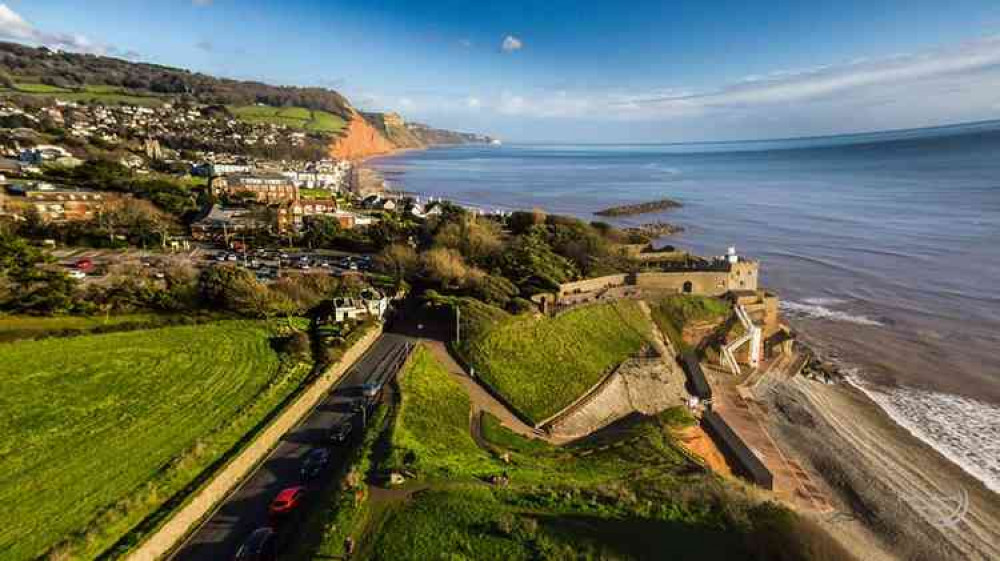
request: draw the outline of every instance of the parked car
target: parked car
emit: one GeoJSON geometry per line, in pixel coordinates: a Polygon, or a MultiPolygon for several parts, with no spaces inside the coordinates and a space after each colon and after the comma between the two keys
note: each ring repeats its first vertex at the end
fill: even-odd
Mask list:
{"type": "Polygon", "coordinates": [[[233,561],[276,561],[277,557],[277,541],[275,531],[269,527],[264,527],[254,530],[240,547],[235,556],[233,561]]]}
{"type": "Polygon", "coordinates": [[[316,478],[326,467],[329,463],[330,455],[326,449],[321,448],[317,448],[310,451],[305,458],[300,472],[303,479],[308,480],[316,478]]]}
{"type": "Polygon", "coordinates": [[[71,278],[79,280],[85,279],[87,275],[84,271],[78,270],[71,270],[67,273],[71,278]]]}
{"type": "Polygon", "coordinates": [[[330,429],[329,438],[330,441],[336,444],[342,444],[348,441],[352,435],[353,427],[353,421],[349,418],[330,429]]]}
{"type": "Polygon", "coordinates": [[[284,489],[276,495],[269,506],[269,514],[273,517],[281,517],[290,514],[300,507],[306,493],[306,488],[302,486],[297,486],[284,489]]]}

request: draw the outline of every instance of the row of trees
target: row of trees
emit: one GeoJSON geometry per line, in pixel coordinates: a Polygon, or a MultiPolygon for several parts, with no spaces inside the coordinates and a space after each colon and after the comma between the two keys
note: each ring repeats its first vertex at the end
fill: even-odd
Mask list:
{"type": "Polygon", "coordinates": [[[297,106],[334,113],[346,118],[352,113],[347,99],[335,91],[314,87],[306,88],[269,85],[257,82],[223,79],[165,66],[134,62],[97,55],[59,52],[7,43],[0,43],[0,75],[12,76],[22,76],[61,88],[81,88],[87,85],[104,85],[121,87],[140,92],[171,95],[203,103],[242,105],[261,103],[278,107],[297,106]]]}
{"type": "Polygon", "coordinates": [[[137,265],[120,265],[110,271],[105,282],[84,286],[68,276],[63,268],[57,265],[24,239],[11,233],[0,233],[0,311],[41,315],[62,314],[126,313],[142,311],[177,313],[205,310],[227,312],[248,317],[263,318],[300,315],[318,306],[322,301],[340,293],[356,293],[360,288],[359,281],[350,277],[338,279],[325,275],[304,275],[284,277],[271,285],[262,284],[249,270],[232,265],[213,266],[199,272],[186,263],[162,263],[157,268],[164,275],[153,275],[148,267],[137,265]]]}
{"type": "Polygon", "coordinates": [[[418,287],[431,288],[441,293],[468,295],[497,306],[519,310],[529,304],[524,299],[538,293],[553,290],[559,284],[582,277],[603,275],[630,269],[631,263],[614,249],[616,244],[640,241],[606,224],[584,222],[575,218],[547,215],[540,211],[514,213],[505,220],[478,216],[454,205],[444,203],[441,214],[412,230],[395,236],[376,258],[377,269],[399,282],[407,282],[418,287]],[[404,236],[418,243],[403,242],[404,236]]]}

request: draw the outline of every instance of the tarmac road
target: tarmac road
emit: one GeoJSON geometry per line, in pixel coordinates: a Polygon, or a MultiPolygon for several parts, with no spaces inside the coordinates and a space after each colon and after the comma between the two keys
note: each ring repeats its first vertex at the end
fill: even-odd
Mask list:
{"type": "MultiPolygon", "coordinates": [[[[410,339],[401,335],[383,334],[369,350],[347,373],[324,400],[295,428],[285,435],[271,455],[223,504],[189,539],[171,558],[176,561],[226,561],[232,558],[246,537],[257,528],[268,525],[268,507],[275,495],[285,488],[302,484],[299,471],[304,457],[312,448],[327,446],[328,430],[351,416],[352,404],[360,398],[360,386],[369,383],[383,383],[395,375],[410,339]]],[[[322,487],[346,458],[345,449],[331,446],[331,460],[325,474],[309,485],[315,488],[322,487]]],[[[359,413],[355,417],[355,436],[359,433],[361,417],[359,413]]]]}

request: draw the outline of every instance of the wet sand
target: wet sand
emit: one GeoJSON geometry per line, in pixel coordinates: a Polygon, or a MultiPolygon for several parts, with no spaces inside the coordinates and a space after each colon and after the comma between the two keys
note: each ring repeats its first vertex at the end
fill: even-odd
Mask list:
{"type": "Polygon", "coordinates": [[[771,429],[785,451],[819,475],[834,499],[836,512],[817,517],[823,526],[858,553],[861,559],[956,559],[991,560],[1000,558],[1000,497],[928,445],[904,430],[862,392],[849,384],[826,385],[800,376],[768,387],[758,396],[772,410],[771,429]],[[961,506],[963,496],[968,498],[967,510],[961,506]]]}

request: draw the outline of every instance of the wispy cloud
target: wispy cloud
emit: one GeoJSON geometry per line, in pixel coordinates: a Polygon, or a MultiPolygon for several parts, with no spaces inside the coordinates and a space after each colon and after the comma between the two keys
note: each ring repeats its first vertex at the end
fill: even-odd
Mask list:
{"type": "MultiPolygon", "coordinates": [[[[1000,68],[1000,37],[991,37],[954,46],[918,53],[897,55],[878,59],[861,59],[846,64],[821,67],[799,71],[779,71],[766,76],[753,76],[713,91],[663,96],[653,96],[635,101],[644,105],[667,105],[680,102],[693,102],[709,106],[733,107],[816,101],[865,92],[884,86],[897,87],[901,84],[915,84],[948,76],[962,77],[1000,68]]],[[[921,95],[919,88],[910,95],[921,95]]]]}
{"type": "Polygon", "coordinates": [[[509,53],[523,49],[523,43],[521,39],[512,35],[507,35],[503,40],[501,44],[501,50],[504,52],[509,53]]]}
{"type": "Polygon", "coordinates": [[[53,49],[98,54],[106,54],[131,59],[139,58],[139,54],[134,51],[120,49],[113,46],[93,41],[85,36],[78,34],[71,34],[41,30],[20,15],[4,3],[0,3],[0,40],[7,40],[41,46],[53,49]]]}

